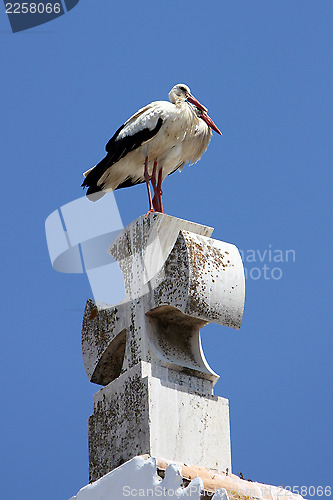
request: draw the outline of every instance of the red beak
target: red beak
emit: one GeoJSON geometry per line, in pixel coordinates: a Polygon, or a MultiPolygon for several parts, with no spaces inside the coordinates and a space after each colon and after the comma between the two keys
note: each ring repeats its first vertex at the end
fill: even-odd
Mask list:
{"type": "Polygon", "coordinates": [[[188,94],[186,100],[187,98],[187,101],[193,104],[198,108],[203,111],[206,112],[208,111],[207,108],[202,105],[195,97],[190,94],[188,94]]]}
{"type": "Polygon", "coordinates": [[[219,134],[222,135],[222,133],[215,124],[212,120],[208,115],[207,113],[203,112],[200,118],[204,120],[206,122],[209,127],[219,134]]]}
{"type": "Polygon", "coordinates": [[[207,113],[207,108],[202,105],[195,97],[190,94],[187,97],[187,101],[195,105],[198,109],[202,110],[203,114],[199,117],[202,119],[206,122],[209,127],[219,134],[222,135],[222,133],[214,123],[207,113]]]}

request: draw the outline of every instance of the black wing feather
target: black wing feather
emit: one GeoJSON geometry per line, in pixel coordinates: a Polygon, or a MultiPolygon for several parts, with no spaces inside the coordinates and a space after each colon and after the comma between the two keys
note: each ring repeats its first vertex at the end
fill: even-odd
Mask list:
{"type": "MultiPolygon", "coordinates": [[[[106,171],[109,168],[123,158],[130,152],[136,149],[146,142],[153,138],[159,131],[163,123],[163,119],[159,116],[156,126],[152,129],[146,128],[132,135],[126,136],[120,139],[117,139],[121,131],[125,126],[125,124],[120,127],[109,141],[106,146],[107,155],[92,169],[82,183],[82,187],[88,187],[87,196],[97,192],[102,191],[103,186],[98,186],[97,184],[99,180],[106,171]]],[[[118,186],[117,189],[130,186],[134,184],[130,179],[126,179],[123,183],[118,186]]]]}

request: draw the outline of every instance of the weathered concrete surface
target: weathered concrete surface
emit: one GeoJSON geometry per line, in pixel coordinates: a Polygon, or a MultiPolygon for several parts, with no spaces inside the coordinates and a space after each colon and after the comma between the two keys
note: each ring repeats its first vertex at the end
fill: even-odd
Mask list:
{"type": "Polygon", "coordinates": [[[87,374],[91,381],[103,385],[107,384],[142,360],[160,366],[167,366],[211,381],[211,388],[219,378],[210,368],[203,355],[200,338],[200,329],[210,321],[235,328],[240,328],[244,306],[245,286],[242,262],[237,248],[233,245],[206,237],[213,232],[211,228],[192,223],[162,214],[153,213],[146,217],[141,217],[125,228],[115,241],[111,250],[122,270],[128,299],[115,306],[96,305],[88,301],[84,317],[82,336],[83,358],[87,374]]]}
{"type": "MultiPolygon", "coordinates": [[[[141,362],[94,395],[94,412],[89,421],[89,459],[90,481],[94,481],[131,458],[137,454],[148,454],[152,456],[161,456],[186,463],[197,463],[204,467],[222,470],[231,469],[229,414],[228,400],[215,396],[202,395],[195,391],[191,391],[169,381],[169,375],[172,370],[166,369],[159,374],[161,378],[152,376],[150,363],[141,362]]],[[[193,387],[197,384],[193,380],[193,387]]]]}
{"type": "Polygon", "coordinates": [[[245,285],[242,261],[238,250],[234,245],[209,238],[214,229],[159,213],[151,213],[148,217],[142,216],[127,226],[116,239],[109,251],[119,264],[124,277],[127,300],[145,297],[150,300],[150,309],[169,303],[185,313],[208,322],[214,322],[235,328],[240,328],[244,305],[245,285]]]}
{"type": "Polygon", "coordinates": [[[243,265],[236,246],[209,238],[212,228],[157,213],[139,218],[125,228],[115,241],[110,251],[120,265],[124,278],[127,299],[113,306],[87,302],[83,323],[82,346],[85,369],[91,382],[107,386],[94,396],[94,411],[89,420],[89,446],[90,480],[95,480],[134,456],[144,454],[162,456],[170,460],[192,463],[221,470],[231,469],[229,414],[228,400],[213,396],[213,387],[219,377],[209,366],[202,351],[200,329],[205,325],[212,322],[238,329],[242,319],[245,291],[243,265]]]}

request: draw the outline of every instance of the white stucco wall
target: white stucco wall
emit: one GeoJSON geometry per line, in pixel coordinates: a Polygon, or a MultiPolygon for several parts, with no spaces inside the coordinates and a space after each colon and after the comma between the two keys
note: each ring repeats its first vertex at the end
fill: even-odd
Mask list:
{"type": "MultiPolygon", "coordinates": [[[[200,500],[200,496],[203,492],[203,482],[199,477],[192,480],[186,488],[182,487],[183,480],[180,467],[177,465],[170,465],[167,469],[163,481],[157,474],[157,470],[156,461],[153,457],[147,460],[141,457],[135,457],[121,466],[107,474],[98,480],[84,487],[74,496],[69,500],[118,500],[122,498],[140,498],[159,499],[164,498],[200,500]]],[[[216,492],[211,500],[229,500],[225,489],[221,489],[216,492]]]]}

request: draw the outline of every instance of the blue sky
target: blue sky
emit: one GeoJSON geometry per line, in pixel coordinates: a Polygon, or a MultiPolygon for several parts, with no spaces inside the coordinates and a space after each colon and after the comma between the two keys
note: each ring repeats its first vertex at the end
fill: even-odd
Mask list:
{"type": "MultiPolygon", "coordinates": [[[[27,498],[56,500],[69,498],[88,482],[87,419],[92,411],[92,395],[98,388],[87,381],[81,357],[80,332],[85,301],[91,294],[86,276],[55,273],[50,264],[43,225],[50,212],[81,196],[82,173],[101,159],[107,139],[135,110],[153,100],[165,99],[174,83],[187,82],[195,96],[208,107],[211,116],[223,133],[222,137],[215,135],[201,162],[169,177],[164,184],[164,206],[168,214],[215,227],[213,237],[235,244],[248,256],[248,251],[294,250],[295,262],[263,261],[269,268],[280,267],[282,279],[247,279],[244,320],[240,332],[212,324],[202,331],[205,358],[220,377],[215,393],[230,399],[233,472],[267,484],[314,487],[332,485],[332,379],[331,276],[330,271],[332,235],[330,212],[332,193],[332,26],[333,2],[300,0],[219,2],[81,1],[70,13],[30,31],[12,34],[3,7],[0,16],[2,87],[1,119],[2,229],[2,353],[1,468],[1,498],[12,500],[27,498]]],[[[142,185],[115,193],[124,225],[147,211],[146,188],[142,185]]],[[[248,270],[264,267],[257,254],[256,262],[244,262],[248,270]]]]}

